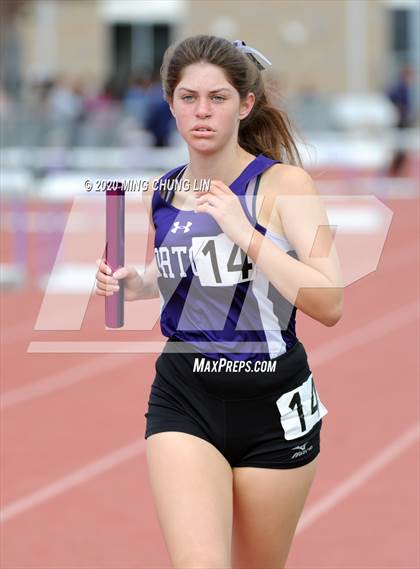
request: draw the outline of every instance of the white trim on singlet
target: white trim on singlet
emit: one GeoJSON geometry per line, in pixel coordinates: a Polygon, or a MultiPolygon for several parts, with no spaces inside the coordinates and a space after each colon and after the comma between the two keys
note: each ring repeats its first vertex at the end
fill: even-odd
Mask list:
{"type": "MultiPolygon", "coordinates": [[[[287,344],[283,338],[281,326],[275,313],[273,303],[268,297],[269,285],[269,281],[260,269],[256,267],[255,277],[251,282],[251,291],[256,299],[269,353],[271,358],[277,357],[287,351],[287,344]]],[[[258,177],[262,175],[260,174],[250,180],[245,191],[245,198],[244,203],[253,222],[257,223],[256,212],[256,201],[258,190],[255,193],[258,177]]],[[[285,237],[265,228],[267,237],[277,245],[282,251],[287,252],[294,249],[285,237]]]]}
{"type": "MultiPolygon", "coordinates": [[[[268,298],[269,282],[264,273],[256,266],[255,278],[251,282],[251,291],[256,299],[263,328],[265,335],[270,358],[278,357],[287,351],[287,346],[282,334],[282,329],[274,310],[273,302],[268,298]]],[[[278,246],[282,251],[287,252],[293,249],[290,244],[284,237],[266,229],[266,236],[278,246]]],[[[255,180],[253,180],[252,188],[250,192],[246,197],[246,206],[249,211],[249,198],[252,198],[253,187],[255,187],[255,180]]]]}
{"type": "Polygon", "coordinates": [[[266,228],[266,234],[274,241],[278,241],[278,242],[283,244],[283,248],[288,251],[293,250],[292,246],[288,240],[282,235],[276,233],[266,228]]]}
{"type": "Polygon", "coordinates": [[[244,202],[251,218],[253,217],[253,213],[252,212],[253,210],[254,192],[256,184],[257,177],[255,177],[251,179],[247,185],[244,198],[245,196],[244,202]]]}
{"type": "MultiPolygon", "coordinates": [[[[258,177],[262,175],[260,174],[250,180],[247,186],[245,194],[245,198],[244,202],[251,218],[255,222],[257,222],[256,215],[256,201],[258,190],[258,188],[256,193],[255,190],[256,184],[258,177]]],[[[281,244],[281,248],[285,250],[291,250],[293,249],[290,243],[284,236],[265,228],[267,235],[273,238],[272,240],[277,241],[281,244]]]]}
{"type": "Polygon", "coordinates": [[[256,300],[258,306],[259,314],[264,332],[270,358],[274,358],[282,354],[286,351],[287,347],[282,335],[280,325],[277,317],[274,312],[273,302],[268,297],[269,281],[261,271],[257,267],[255,277],[251,282],[251,290],[256,300]]]}
{"type": "Polygon", "coordinates": [[[293,250],[293,248],[287,239],[285,238],[281,235],[275,233],[267,229],[266,232],[271,240],[276,243],[279,247],[281,249],[287,252],[293,250]]]}

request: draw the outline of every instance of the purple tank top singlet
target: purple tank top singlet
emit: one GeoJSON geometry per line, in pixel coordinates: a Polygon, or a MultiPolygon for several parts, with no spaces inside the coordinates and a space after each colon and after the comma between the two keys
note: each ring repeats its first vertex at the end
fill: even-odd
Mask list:
{"type": "MultiPolygon", "coordinates": [[[[155,230],[154,252],[159,270],[158,283],[161,302],[161,332],[169,338],[190,343],[204,356],[214,359],[224,357],[228,359],[253,361],[273,359],[290,350],[298,340],[295,331],[296,307],[286,300],[270,282],[252,260],[232,241],[224,233],[210,214],[176,209],[170,202],[175,192],[170,188],[163,192],[158,189],[154,191],[152,201],[152,213],[155,230]]],[[[256,197],[261,174],[277,162],[260,153],[229,186],[231,190],[237,195],[248,219],[257,230],[271,240],[282,250],[297,259],[296,253],[285,238],[268,230],[256,221],[256,197]]],[[[185,169],[184,164],[166,173],[159,180],[177,180],[185,169]]]]}

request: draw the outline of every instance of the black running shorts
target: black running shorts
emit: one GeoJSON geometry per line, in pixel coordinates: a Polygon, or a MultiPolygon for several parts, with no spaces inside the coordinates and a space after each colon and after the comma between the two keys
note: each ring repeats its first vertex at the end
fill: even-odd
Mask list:
{"type": "Polygon", "coordinates": [[[205,357],[192,345],[169,339],[155,364],[156,375],[152,384],[148,404],[145,438],[156,433],[168,431],[179,431],[199,437],[214,445],[224,456],[232,467],[248,466],[266,468],[286,469],[302,466],[312,461],[320,451],[320,433],[323,416],[328,412],[319,399],[304,347],[299,341],[287,352],[274,359],[251,362],[245,360],[235,362],[222,357],[217,360],[205,357]]]}

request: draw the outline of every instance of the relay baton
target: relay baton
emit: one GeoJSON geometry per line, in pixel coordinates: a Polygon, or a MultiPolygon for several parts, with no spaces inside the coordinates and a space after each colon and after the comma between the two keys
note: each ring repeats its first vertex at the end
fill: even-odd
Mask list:
{"type": "MultiPolygon", "coordinates": [[[[106,264],[110,267],[113,273],[119,268],[124,266],[125,232],[125,193],[121,183],[113,183],[107,185],[106,196],[106,239],[105,260],[106,264]]],[[[123,282],[119,281],[119,290],[112,295],[105,297],[105,325],[109,328],[119,328],[123,326],[124,322],[124,287],[123,282]]]]}

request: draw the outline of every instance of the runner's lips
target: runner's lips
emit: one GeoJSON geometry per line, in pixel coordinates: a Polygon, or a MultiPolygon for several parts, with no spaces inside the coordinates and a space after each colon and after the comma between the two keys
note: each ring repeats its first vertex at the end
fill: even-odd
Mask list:
{"type": "Polygon", "coordinates": [[[205,130],[200,130],[196,128],[191,131],[195,138],[200,138],[202,139],[209,138],[213,135],[215,131],[208,127],[204,127],[207,129],[205,130]]]}

